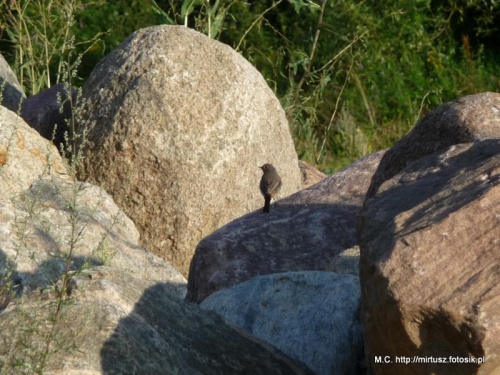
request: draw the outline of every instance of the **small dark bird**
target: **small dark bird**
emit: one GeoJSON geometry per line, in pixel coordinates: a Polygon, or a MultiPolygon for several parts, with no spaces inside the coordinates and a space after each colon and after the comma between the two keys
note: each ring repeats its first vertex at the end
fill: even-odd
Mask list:
{"type": "Polygon", "coordinates": [[[262,168],[263,174],[260,183],[260,190],[265,199],[265,202],[263,210],[264,213],[269,213],[270,207],[271,198],[276,195],[279,191],[282,184],[281,179],[273,165],[269,164],[265,164],[259,168],[262,168]]]}

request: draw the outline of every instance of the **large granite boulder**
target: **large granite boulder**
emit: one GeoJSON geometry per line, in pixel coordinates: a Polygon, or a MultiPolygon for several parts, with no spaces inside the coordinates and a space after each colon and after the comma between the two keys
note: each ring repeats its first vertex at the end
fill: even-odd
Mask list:
{"type": "Polygon", "coordinates": [[[297,158],[285,115],[277,99],[261,75],[245,60],[228,46],[182,26],[157,26],[136,31],[97,66],[86,83],[83,91],[84,107],[82,127],[88,130],[85,164],[86,179],[103,185],[139,228],[142,246],[173,263],[186,275],[197,242],[231,220],[264,205],[258,188],[261,175],[260,165],[269,162],[275,165],[283,180],[282,197],[300,189],[301,180],[297,158]]]}
{"type": "Polygon", "coordinates": [[[235,220],[202,240],[198,245],[190,267],[186,300],[199,303],[211,294],[217,291],[261,275],[292,271],[321,270],[327,269],[331,261],[343,251],[356,245],[356,227],[360,209],[372,176],[384,151],[366,157],[340,172],[327,178],[311,187],[279,201],[271,207],[271,212],[267,215],[262,214],[260,210],[235,220]]]}
{"type": "Polygon", "coordinates": [[[52,143],[44,139],[34,130],[27,125],[17,114],[0,105],[0,199],[5,199],[13,196],[25,190],[36,180],[41,178],[62,177],[69,178],[66,164],[52,143]]]}
{"type": "Polygon", "coordinates": [[[0,348],[0,373],[5,374],[36,373],[65,374],[235,374],[312,374],[305,366],[287,357],[277,350],[238,330],[215,313],[203,310],[199,306],[189,305],[172,295],[170,283],[153,283],[148,280],[131,276],[125,272],[98,267],[93,271],[76,277],[75,283],[78,287],[72,293],[70,299],[64,301],[57,316],[57,303],[46,299],[45,294],[33,293],[21,302],[9,305],[0,315],[0,330],[2,337],[0,348]]]}
{"type": "Polygon", "coordinates": [[[406,165],[415,160],[440,150],[444,150],[452,145],[473,142],[490,138],[500,138],[500,93],[487,92],[463,97],[440,106],[421,119],[409,133],[395,144],[383,157],[377,170],[367,194],[367,198],[373,196],[383,182],[398,174],[406,165]]]}
{"type": "Polygon", "coordinates": [[[24,100],[21,112],[23,119],[33,128],[39,132],[41,136],[48,140],[52,141],[59,150],[62,144],[65,144],[65,133],[67,133],[70,141],[72,136],[72,127],[76,127],[76,119],[72,118],[74,110],[77,106],[77,92],[74,88],[62,83],[58,83],[50,88],[42,91],[35,95],[31,96],[24,100]]]}
{"type": "Polygon", "coordinates": [[[199,305],[203,308],[213,310],[251,334],[269,343],[291,357],[303,362],[318,375],[343,375],[347,374],[358,375],[364,368],[364,355],[362,330],[359,312],[360,291],[359,277],[351,275],[341,275],[329,272],[307,271],[275,274],[257,277],[245,282],[217,292],[211,295],[199,305]]]}
{"type": "Polygon", "coordinates": [[[11,69],[4,57],[0,53],[0,97],[1,99],[0,104],[5,107],[12,111],[17,113],[21,109],[21,104],[26,97],[22,88],[16,76],[11,69]]]}
{"type": "Polygon", "coordinates": [[[382,184],[374,197],[367,199],[360,219],[361,279],[363,314],[367,357],[373,374],[497,374],[500,368],[500,220],[500,139],[495,139],[453,146],[410,163],[396,175],[382,184]],[[401,358],[430,358],[436,359],[405,364],[401,364],[401,358]],[[480,359],[483,363],[463,363],[471,358],[480,359]],[[437,358],[446,358],[447,363],[438,363],[437,358]],[[387,358],[393,363],[384,363],[387,358]]]}

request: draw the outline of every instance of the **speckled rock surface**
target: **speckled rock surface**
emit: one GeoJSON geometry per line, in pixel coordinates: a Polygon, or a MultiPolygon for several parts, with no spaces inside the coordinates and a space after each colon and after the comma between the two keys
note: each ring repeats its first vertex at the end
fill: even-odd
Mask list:
{"type": "Polygon", "coordinates": [[[318,375],[342,374],[358,375],[363,368],[362,364],[364,355],[362,330],[359,312],[360,291],[359,277],[351,275],[341,275],[328,272],[306,271],[275,274],[257,277],[227,289],[221,290],[211,295],[201,303],[201,307],[215,311],[253,335],[271,344],[291,357],[301,361],[312,369],[318,375]]]}
{"type": "Polygon", "coordinates": [[[360,245],[361,253],[360,270],[366,350],[369,365],[374,374],[392,375],[441,373],[452,374],[497,374],[500,368],[500,172],[500,139],[493,139],[473,143],[456,145],[413,162],[391,179],[383,183],[374,197],[367,199],[360,220],[360,245]],[[394,360],[395,356],[447,358],[453,357],[468,358],[483,358],[485,363],[449,363],[375,364],[373,359],[378,355],[389,356],[394,360]]]}
{"type": "Polygon", "coordinates": [[[154,281],[168,281],[178,286],[177,294],[180,298],[184,297],[186,280],[175,268],[167,264],[160,258],[146,251],[139,246],[139,233],[132,222],[114,203],[111,197],[101,189],[88,183],[73,182],[61,179],[48,179],[35,181],[30,189],[11,199],[0,200],[0,276],[6,274],[10,268],[14,270],[12,277],[17,285],[18,292],[28,293],[36,288],[48,286],[57,281],[66,269],[63,258],[69,255],[72,260],[71,271],[77,271],[87,263],[91,266],[103,265],[126,272],[131,277],[154,281]]]}
{"type": "Polygon", "coordinates": [[[261,75],[250,64],[228,46],[182,26],[157,26],[136,31],[97,66],[86,83],[83,93],[85,111],[82,126],[88,128],[88,147],[86,151],[86,178],[95,183],[102,184],[132,219],[139,229],[143,246],[172,263],[186,275],[197,243],[204,237],[233,219],[262,206],[263,200],[258,189],[261,171],[258,167],[265,163],[273,163],[283,179],[281,197],[300,190],[301,178],[296,155],[284,112],[279,102],[261,75]]]}
{"type": "Polygon", "coordinates": [[[64,177],[68,177],[65,163],[52,143],[41,137],[38,132],[28,126],[20,116],[0,105],[0,199],[5,199],[13,196],[28,188],[33,181],[42,178],[47,178],[53,176],[64,177]]]}
{"type": "Polygon", "coordinates": [[[383,154],[382,151],[366,157],[311,187],[279,201],[272,206],[270,214],[263,214],[261,210],[237,219],[202,240],[198,245],[190,267],[187,300],[199,303],[212,293],[250,279],[256,276],[282,272],[327,269],[332,260],[343,251],[357,245],[356,230],[359,212],[372,176],[383,154]]]}

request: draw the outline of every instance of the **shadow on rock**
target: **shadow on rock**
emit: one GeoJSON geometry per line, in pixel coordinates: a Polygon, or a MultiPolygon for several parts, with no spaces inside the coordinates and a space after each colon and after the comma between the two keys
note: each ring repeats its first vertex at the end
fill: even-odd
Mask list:
{"type": "MultiPolygon", "coordinates": [[[[11,302],[12,298],[19,297],[24,292],[30,293],[37,288],[43,288],[52,285],[57,282],[62,275],[66,272],[66,260],[61,256],[53,256],[41,262],[37,268],[32,272],[21,272],[16,269],[15,262],[7,258],[4,252],[0,248],[0,311],[5,308],[11,302]]],[[[69,272],[74,273],[92,267],[101,266],[103,262],[93,257],[74,256],[70,260],[70,267],[69,272]]]]}
{"type": "Polygon", "coordinates": [[[114,332],[104,344],[101,350],[102,371],[106,374],[307,374],[312,373],[304,365],[289,358],[270,346],[266,348],[254,338],[236,330],[215,313],[203,310],[195,305],[187,304],[168,293],[168,284],[161,283],[147,289],[128,316],[120,320],[114,332]]]}

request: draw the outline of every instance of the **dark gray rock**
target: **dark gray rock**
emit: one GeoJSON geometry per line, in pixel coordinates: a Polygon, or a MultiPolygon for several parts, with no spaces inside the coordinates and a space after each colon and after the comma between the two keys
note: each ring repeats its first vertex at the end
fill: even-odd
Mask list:
{"type": "Polygon", "coordinates": [[[26,97],[22,88],[17,78],[11,69],[4,57],[0,53],[0,90],[2,90],[0,96],[2,97],[1,104],[12,111],[17,113],[20,108],[22,100],[26,97]]]}
{"type": "Polygon", "coordinates": [[[362,369],[364,353],[362,329],[359,314],[360,287],[358,276],[342,275],[328,272],[306,271],[261,276],[212,294],[201,303],[201,307],[215,311],[253,335],[282,350],[285,354],[306,364],[318,375],[335,375],[358,374],[362,369]]]}
{"type": "Polygon", "coordinates": [[[344,250],[357,245],[356,228],[359,212],[372,176],[384,152],[380,151],[364,158],[336,174],[327,178],[311,187],[279,201],[271,207],[270,214],[262,214],[261,210],[237,219],[200,241],[192,260],[189,275],[187,301],[200,302],[212,293],[250,279],[256,276],[282,272],[312,270],[326,270],[333,259],[344,250]]]}
{"type": "Polygon", "coordinates": [[[77,91],[72,87],[68,89],[68,86],[62,83],[58,83],[50,88],[28,98],[24,100],[21,113],[21,117],[33,128],[39,132],[44,138],[53,141],[59,151],[62,143],[64,143],[64,135],[67,131],[70,138],[72,135],[72,130],[69,124],[73,111],[77,104],[77,91]]]}

